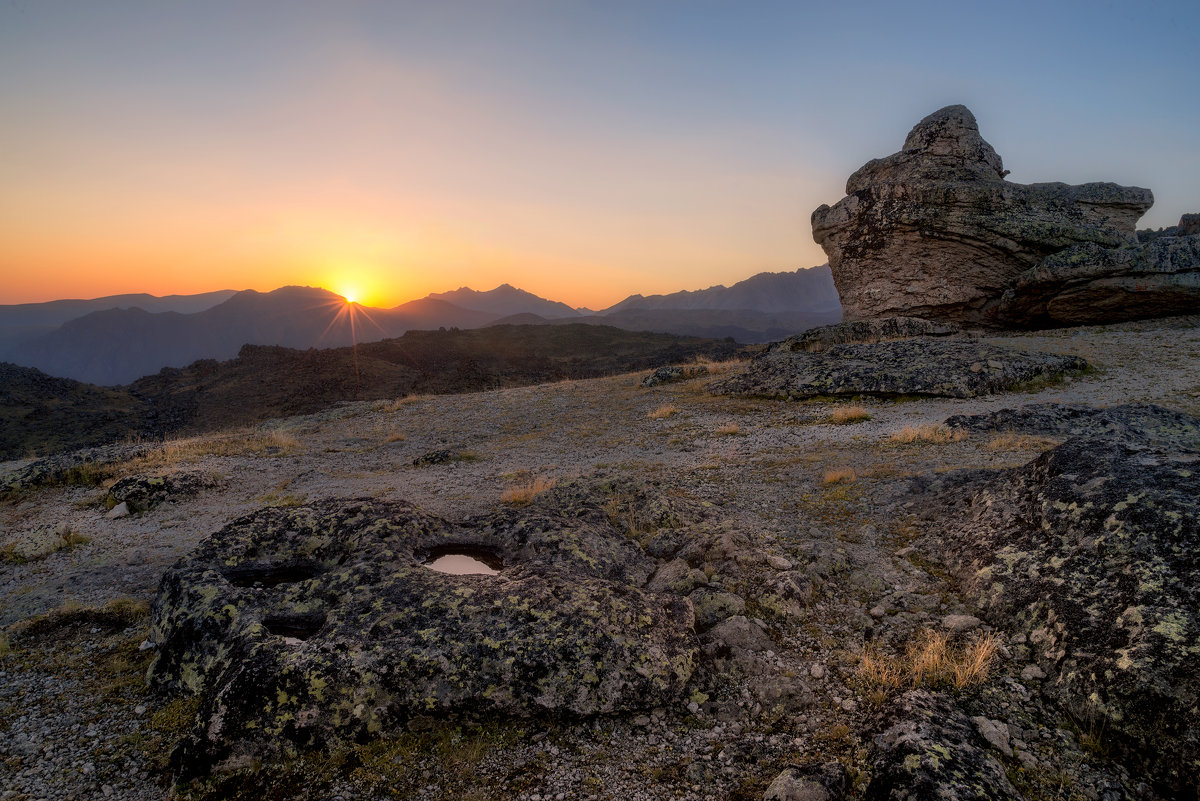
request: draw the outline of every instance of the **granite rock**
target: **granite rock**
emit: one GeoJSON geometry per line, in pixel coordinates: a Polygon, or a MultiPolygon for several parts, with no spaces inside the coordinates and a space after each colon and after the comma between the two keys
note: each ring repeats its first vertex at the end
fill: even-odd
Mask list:
{"type": "Polygon", "coordinates": [[[358,499],[261,510],[225,526],[165,573],[154,608],[151,638],[158,646],[150,677],[154,685],[201,696],[195,727],[175,761],[184,778],[242,764],[248,758],[278,756],[403,730],[410,719],[422,716],[484,715],[577,717],[653,708],[677,699],[692,672],[698,648],[691,602],[677,595],[642,590],[656,563],[609,520],[605,487],[569,483],[546,493],[524,510],[508,509],[460,521],[446,521],[405,503],[358,499]],[[447,575],[425,567],[425,560],[455,548],[488,555],[503,565],[498,575],[447,575]]]}
{"type": "Polygon", "coordinates": [[[1006,181],[1001,158],[981,136],[974,115],[963,105],[943,107],[920,121],[909,134],[900,153],[864,164],[847,182],[847,196],[833,206],[822,205],[812,213],[813,237],[827,254],[847,320],[904,315],[974,326],[999,327],[1009,324],[997,316],[996,306],[1008,284],[1051,254],[1085,243],[1111,248],[1135,242],[1135,223],[1154,202],[1150,190],[1102,182],[1073,186],[1061,183],[1017,184],[1006,181]]]}

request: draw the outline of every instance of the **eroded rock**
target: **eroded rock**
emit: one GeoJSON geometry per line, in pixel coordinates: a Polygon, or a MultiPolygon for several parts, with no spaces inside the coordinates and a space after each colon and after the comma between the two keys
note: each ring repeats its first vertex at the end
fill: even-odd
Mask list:
{"type": "Polygon", "coordinates": [[[911,130],[900,153],[866,163],[847,181],[847,196],[833,206],[822,205],[812,214],[813,236],[827,254],[847,320],[907,315],[974,326],[1001,326],[1022,323],[1000,314],[996,306],[1011,282],[1053,254],[1079,244],[1113,248],[1134,243],[1136,222],[1154,202],[1150,190],[1102,182],[1073,186],[1061,183],[1019,184],[1006,181],[1001,158],[981,136],[975,118],[966,107],[955,104],[931,113],[911,130]]]}
{"type": "Polygon", "coordinates": [[[569,484],[544,494],[532,505],[451,523],[406,504],[367,500],[333,501],[293,508],[268,508],[242,518],[213,535],[165,574],[154,609],[152,638],[159,650],[149,675],[155,684],[201,695],[197,727],[179,757],[184,776],[239,761],[402,730],[412,716],[463,714],[582,716],[655,707],[677,698],[692,672],[697,649],[692,608],[685,597],[642,590],[656,563],[610,521],[601,489],[569,484]],[[505,565],[498,576],[440,574],[422,566],[424,556],[452,545],[488,550],[505,565]]]}
{"type": "Polygon", "coordinates": [[[656,369],[641,381],[641,385],[645,387],[652,387],[672,383],[677,383],[706,375],[709,371],[706,365],[668,365],[656,369]]]}
{"type": "Polygon", "coordinates": [[[980,342],[921,337],[868,344],[835,344],[818,353],[774,347],[754,358],[746,370],[713,383],[708,388],[715,394],[735,394],[786,399],[844,395],[921,395],[966,398],[1010,390],[1035,379],[1050,379],[1087,368],[1087,363],[1078,357],[1015,350],[980,342]]]}
{"type": "Polygon", "coordinates": [[[928,337],[957,335],[962,330],[956,325],[912,317],[890,317],[881,319],[855,320],[811,329],[770,345],[770,349],[790,351],[822,352],[832,345],[842,344],[869,343],[922,336],[928,337]]]}
{"type": "Polygon", "coordinates": [[[185,472],[162,476],[129,476],[116,482],[108,491],[108,504],[113,508],[124,504],[130,513],[144,512],[173,497],[192,495],[197,493],[210,482],[205,476],[196,472],[185,472]]]}

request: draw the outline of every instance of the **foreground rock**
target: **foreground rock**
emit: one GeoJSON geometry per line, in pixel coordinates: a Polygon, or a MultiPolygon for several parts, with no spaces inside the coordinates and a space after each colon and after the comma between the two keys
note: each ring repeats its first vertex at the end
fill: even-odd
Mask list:
{"type": "Polygon", "coordinates": [[[1007,182],[1000,155],[981,136],[973,114],[958,104],[941,109],[923,119],[910,132],[900,153],[868,162],[848,179],[845,197],[833,206],[821,206],[812,214],[813,236],[827,253],[846,319],[907,315],[974,326],[995,327],[1094,322],[1173,314],[1197,308],[1196,279],[1200,266],[1187,246],[1137,248],[1134,225],[1154,201],[1150,190],[1101,182],[1072,186],[1060,183],[1018,184],[1007,182]],[[1045,258],[1078,247],[1058,261],[1043,264],[1045,258]],[[1001,298],[1010,288],[1013,294],[1002,305],[1001,298]],[[1128,248],[1109,255],[1107,249],[1128,248]]]}
{"type": "Polygon", "coordinates": [[[777,343],[755,358],[744,372],[713,383],[709,390],[715,394],[736,394],[794,400],[820,396],[855,395],[917,395],[965,398],[1011,390],[1031,381],[1052,379],[1087,368],[1087,363],[1079,357],[1017,351],[979,342],[921,337],[870,344],[838,344],[815,353],[804,350],[807,343],[799,337],[777,343]]]}
{"type": "Polygon", "coordinates": [[[987,750],[988,743],[981,738],[972,722],[945,697],[922,690],[915,690],[898,697],[887,711],[890,721],[883,732],[875,737],[873,744],[873,775],[863,797],[868,801],[1023,801],[1024,797],[1015,790],[1007,778],[1003,767],[987,750]]]}
{"type": "Polygon", "coordinates": [[[962,333],[958,326],[912,317],[892,317],[879,319],[849,321],[832,325],[813,328],[774,344],[772,348],[793,351],[820,352],[832,345],[841,344],[867,343],[924,336],[934,337],[949,336],[962,333]]]}
{"type": "Polygon", "coordinates": [[[233,768],[301,748],[332,747],[364,736],[400,732],[428,715],[584,716],[650,708],[675,700],[692,673],[697,648],[691,603],[679,595],[642,590],[657,564],[609,521],[596,490],[569,485],[553,490],[528,510],[506,510],[456,523],[439,519],[407,504],[359,500],[260,510],[217,532],[164,576],[155,606],[152,635],[159,652],[150,674],[156,684],[202,696],[195,730],[179,756],[183,776],[233,768]],[[457,549],[502,565],[498,575],[446,575],[424,566],[425,559],[457,549]]]}
{"type": "Polygon", "coordinates": [[[40,486],[67,484],[96,484],[116,471],[118,465],[148,454],[155,447],[148,444],[114,444],[81,449],[61,454],[41,458],[0,476],[0,496],[18,493],[40,486]]]}
{"type": "Polygon", "coordinates": [[[1012,422],[1043,432],[1082,432],[1028,464],[933,500],[937,533],[926,542],[962,580],[966,594],[994,625],[1018,628],[1028,635],[1037,665],[1027,675],[1047,677],[1042,689],[1092,731],[1104,731],[1104,739],[1173,797],[1194,797],[1200,770],[1200,644],[1200,419],[1141,404],[1087,413],[1077,407],[1039,407],[1006,415],[1012,422]]]}

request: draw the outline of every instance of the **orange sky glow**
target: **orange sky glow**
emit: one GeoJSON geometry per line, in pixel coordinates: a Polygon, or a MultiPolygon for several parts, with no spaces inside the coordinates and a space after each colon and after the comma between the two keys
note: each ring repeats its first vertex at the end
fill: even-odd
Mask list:
{"type": "Polygon", "coordinates": [[[1195,205],[1200,166],[1194,142],[1200,105],[1176,102],[1177,78],[1190,68],[1193,5],[1179,4],[1173,25],[1117,8],[1086,13],[1041,6],[1021,63],[1012,64],[1007,38],[980,39],[976,31],[1020,29],[1021,10],[988,9],[986,26],[966,17],[958,22],[970,35],[910,24],[920,16],[892,3],[869,3],[874,9],[765,1],[751,13],[729,3],[410,2],[275,0],[174,4],[127,0],[104,4],[43,0],[0,7],[0,304],[142,292],[159,295],[314,284],[384,307],[465,285],[486,291],[504,282],[574,306],[605,307],[627,296],[731,284],[757,273],[814,266],[827,260],[811,238],[809,217],[815,206],[840,200],[847,176],[868,160],[897,151],[909,126],[940,105],[967,103],[1019,182],[1107,180],[1152,187],[1158,201],[1142,225],[1167,226],[1195,205]],[[1137,71],[1120,59],[1098,64],[1090,56],[1102,43],[1128,50],[1145,40],[1137,71]],[[1120,87],[1139,95],[1142,114],[1121,114],[1111,102],[1120,87]]]}

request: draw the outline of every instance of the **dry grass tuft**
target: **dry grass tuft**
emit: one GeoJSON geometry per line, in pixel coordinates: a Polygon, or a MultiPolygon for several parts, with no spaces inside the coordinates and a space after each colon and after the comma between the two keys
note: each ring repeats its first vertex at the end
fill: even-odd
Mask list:
{"type": "Polygon", "coordinates": [[[275,456],[293,455],[302,449],[302,443],[293,433],[278,430],[260,431],[250,430],[230,433],[193,437],[164,441],[160,447],[132,463],[131,472],[148,467],[160,467],[196,461],[206,456],[233,456],[253,454],[275,456]]]}
{"type": "Polygon", "coordinates": [[[847,468],[841,468],[825,471],[823,478],[823,484],[827,486],[838,484],[849,484],[857,481],[858,475],[853,469],[847,468]]]}
{"type": "Polygon", "coordinates": [[[406,435],[401,432],[394,432],[386,438],[385,442],[390,443],[398,442],[406,440],[406,435]]]}
{"type": "Polygon", "coordinates": [[[826,417],[823,422],[836,425],[846,425],[865,421],[871,419],[871,416],[863,406],[855,404],[856,405],[846,405],[834,407],[826,417]]]}
{"type": "Polygon", "coordinates": [[[730,436],[740,434],[740,428],[738,424],[734,423],[727,423],[720,426],[714,430],[714,434],[721,436],[730,436]]]}
{"type": "Polygon", "coordinates": [[[927,424],[919,426],[908,426],[894,433],[888,438],[889,442],[900,444],[908,444],[916,442],[922,442],[934,444],[947,444],[965,440],[969,436],[966,430],[952,429],[942,424],[927,424]]]}
{"type": "Polygon", "coordinates": [[[556,480],[552,478],[546,478],[539,476],[530,481],[525,482],[509,487],[501,493],[501,502],[516,506],[526,506],[538,495],[556,486],[556,480]]]}
{"type": "Polygon", "coordinates": [[[736,358],[722,361],[717,361],[704,357],[696,357],[695,365],[707,368],[707,373],[705,377],[715,376],[724,374],[735,368],[740,368],[748,365],[748,360],[736,358]]]}
{"type": "Polygon", "coordinates": [[[430,397],[428,394],[414,394],[398,398],[391,401],[383,401],[381,407],[383,411],[390,412],[395,412],[407,405],[413,404],[430,397]]]}
{"type": "Polygon", "coordinates": [[[648,413],[647,417],[650,419],[663,419],[668,418],[680,412],[680,408],[673,404],[665,404],[648,413]]]}
{"type": "Polygon", "coordinates": [[[963,689],[986,680],[998,652],[999,640],[996,635],[989,633],[962,647],[953,647],[945,633],[926,629],[911,641],[902,656],[887,655],[875,643],[868,643],[859,660],[858,676],[870,686],[891,691],[906,688],[963,689]]]}
{"type": "Polygon", "coordinates": [[[999,452],[1011,451],[1048,450],[1060,444],[1061,440],[1017,433],[1013,431],[1007,431],[996,434],[986,445],[988,450],[999,452]]]}

